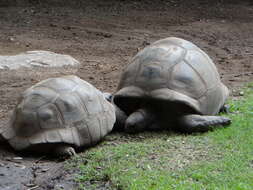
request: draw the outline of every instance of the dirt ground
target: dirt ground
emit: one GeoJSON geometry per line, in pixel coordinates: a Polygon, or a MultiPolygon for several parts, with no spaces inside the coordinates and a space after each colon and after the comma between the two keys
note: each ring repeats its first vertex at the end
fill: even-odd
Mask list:
{"type": "MultiPolygon", "coordinates": [[[[49,77],[70,74],[74,74],[91,83],[101,90],[111,92],[116,90],[118,80],[123,69],[134,55],[142,48],[159,39],[171,36],[180,37],[192,41],[209,54],[218,67],[222,80],[230,89],[233,96],[239,95],[237,89],[247,82],[253,81],[253,5],[251,1],[237,1],[238,3],[219,1],[197,1],[169,0],[149,1],[119,0],[97,1],[85,1],[80,4],[73,3],[69,6],[55,3],[53,6],[40,3],[36,5],[18,6],[7,6],[0,3],[0,55],[10,55],[29,50],[48,50],[60,53],[69,54],[81,62],[80,68],[73,68],[67,67],[55,69],[21,69],[17,71],[0,70],[0,126],[5,124],[9,117],[9,113],[14,107],[21,92],[39,81],[49,77]]],[[[43,189],[74,189],[73,174],[63,168],[63,163],[58,160],[50,160],[46,157],[32,157],[28,155],[22,155],[15,153],[6,145],[1,145],[0,152],[0,190],[43,189]]]]}

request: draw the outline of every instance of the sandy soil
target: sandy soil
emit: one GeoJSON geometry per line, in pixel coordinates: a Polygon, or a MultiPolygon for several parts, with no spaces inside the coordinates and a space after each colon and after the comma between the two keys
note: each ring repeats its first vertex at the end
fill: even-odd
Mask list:
{"type": "MultiPolygon", "coordinates": [[[[134,55],[142,48],[159,39],[171,36],[181,37],[193,42],[207,52],[217,65],[223,81],[231,90],[233,95],[238,95],[236,89],[246,83],[253,80],[253,4],[244,0],[238,3],[219,1],[185,1],[181,0],[155,1],[133,1],[116,0],[104,1],[86,1],[78,5],[72,3],[72,5],[50,6],[43,4],[18,7],[2,5],[0,7],[0,55],[8,55],[30,50],[48,50],[71,55],[81,62],[81,67],[77,69],[66,67],[59,69],[23,69],[16,71],[0,71],[0,126],[8,120],[10,112],[16,104],[18,96],[22,91],[41,80],[54,76],[58,76],[66,74],[74,74],[91,83],[101,90],[111,92],[116,90],[118,80],[123,69],[134,55]]],[[[23,159],[18,158],[20,155],[15,153],[6,145],[1,145],[0,152],[0,189],[55,189],[59,188],[70,189],[74,186],[71,173],[63,169],[63,164],[57,160],[50,160],[46,157],[36,158],[22,155],[23,159]]]]}

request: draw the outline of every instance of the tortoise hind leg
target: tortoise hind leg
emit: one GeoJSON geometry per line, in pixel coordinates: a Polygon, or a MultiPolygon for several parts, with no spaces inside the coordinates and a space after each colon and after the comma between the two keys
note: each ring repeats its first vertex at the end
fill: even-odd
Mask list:
{"type": "Polygon", "coordinates": [[[179,129],[180,131],[189,133],[196,132],[204,132],[217,128],[229,125],[231,122],[232,121],[228,118],[220,116],[211,116],[193,115],[186,115],[181,117],[180,117],[178,121],[179,125],[179,129]]]}
{"type": "Polygon", "coordinates": [[[56,147],[54,150],[55,155],[58,156],[64,156],[68,157],[75,156],[76,154],[75,150],[72,146],[64,144],[61,144],[57,146],[56,147]]]}

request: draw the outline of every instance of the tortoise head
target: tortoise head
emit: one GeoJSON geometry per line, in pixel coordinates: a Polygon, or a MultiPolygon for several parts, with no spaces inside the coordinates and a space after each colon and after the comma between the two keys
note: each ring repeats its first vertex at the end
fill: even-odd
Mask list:
{"type": "Polygon", "coordinates": [[[12,126],[17,136],[28,137],[39,132],[40,128],[38,126],[37,113],[31,110],[27,109],[21,109],[23,108],[18,106],[14,112],[12,120],[12,126]]]}

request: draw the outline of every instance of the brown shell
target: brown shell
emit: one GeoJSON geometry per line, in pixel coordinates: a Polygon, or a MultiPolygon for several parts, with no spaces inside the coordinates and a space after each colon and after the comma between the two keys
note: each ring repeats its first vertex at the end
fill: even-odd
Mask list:
{"type": "Polygon", "coordinates": [[[171,37],[160,40],[145,48],[136,55],[124,71],[119,84],[118,89],[114,97],[114,103],[126,112],[130,112],[130,105],[134,108],[138,98],[139,99],[153,99],[176,103],[187,106],[195,113],[206,115],[212,115],[217,113],[223,105],[228,96],[228,88],[221,83],[219,74],[215,65],[208,55],[195,45],[188,41],[179,38],[171,37]]]}
{"type": "Polygon", "coordinates": [[[9,142],[15,149],[20,150],[27,148],[33,145],[45,143],[66,143],[71,144],[77,147],[93,145],[99,141],[107,134],[111,131],[115,120],[115,111],[113,106],[106,100],[101,92],[87,82],[75,76],[67,76],[59,78],[50,78],[39,83],[26,90],[22,95],[19,103],[16,107],[9,126],[6,131],[2,132],[2,136],[9,141],[9,142]]]}

